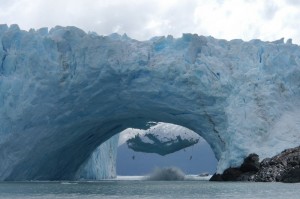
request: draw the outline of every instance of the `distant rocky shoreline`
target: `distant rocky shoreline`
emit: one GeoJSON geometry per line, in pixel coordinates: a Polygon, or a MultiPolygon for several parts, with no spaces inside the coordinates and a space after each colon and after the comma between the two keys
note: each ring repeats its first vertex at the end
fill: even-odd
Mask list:
{"type": "Polygon", "coordinates": [[[293,183],[300,182],[300,146],[293,148],[284,150],[279,154],[271,158],[267,158],[259,162],[259,156],[256,154],[251,154],[246,158],[241,166],[236,168],[229,168],[224,171],[223,174],[214,174],[210,180],[211,181],[241,181],[264,182],[280,182],[293,183]]]}

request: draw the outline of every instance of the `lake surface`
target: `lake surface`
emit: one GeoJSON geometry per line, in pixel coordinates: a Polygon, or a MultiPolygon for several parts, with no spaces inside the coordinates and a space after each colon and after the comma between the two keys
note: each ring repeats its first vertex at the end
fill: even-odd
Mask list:
{"type": "Polygon", "coordinates": [[[116,180],[112,181],[86,182],[4,182],[0,183],[0,198],[19,199],[51,199],[55,198],[64,199],[82,199],[87,198],[91,199],[104,198],[141,199],[148,198],[178,198],[182,199],[187,198],[205,198],[209,199],[216,198],[230,198],[257,199],[261,198],[265,199],[278,198],[299,199],[300,195],[300,183],[293,184],[275,183],[270,183],[222,182],[196,181],[154,181],[132,180],[116,180]]]}

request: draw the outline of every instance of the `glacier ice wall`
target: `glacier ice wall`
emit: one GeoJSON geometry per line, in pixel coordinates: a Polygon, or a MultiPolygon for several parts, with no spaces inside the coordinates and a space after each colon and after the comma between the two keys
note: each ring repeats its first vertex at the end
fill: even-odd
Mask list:
{"type": "Polygon", "coordinates": [[[238,166],[247,154],[254,152],[263,157],[272,156],[284,149],[299,145],[300,114],[300,47],[289,42],[285,43],[281,40],[274,42],[232,40],[228,41],[190,34],[184,34],[179,40],[172,37],[158,37],[142,42],[131,39],[124,35],[98,36],[94,34],[87,34],[76,27],[56,27],[48,31],[47,27],[37,30],[23,31],[16,25],[0,25],[0,32],[0,161],[0,180],[23,180],[30,179],[43,180],[74,179],[77,172],[99,145],[126,128],[145,128],[148,121],[173,123],[190,129],[197,133],[209,143],[218,161],[218,173],[230,166],[238,166]]]}
{"type": "Polygon", "coordinates": [[[98,147],[96,149],[85,163],[82,164],[76,175],[76,179],[81,180],[96,180],[109,179],[116,178],[116,166],[117,150],[118,146],[119,134],[117,134],[110,138],[110,139],[103,143],[98,147]]]}

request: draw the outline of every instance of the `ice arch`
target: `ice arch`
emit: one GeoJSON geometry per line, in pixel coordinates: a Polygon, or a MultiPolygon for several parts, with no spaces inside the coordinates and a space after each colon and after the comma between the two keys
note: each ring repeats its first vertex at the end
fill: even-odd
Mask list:
{"type": "Polygon", "coordinates": [[[80,166],[100,144],[114,135],[127,128],[146,128],[147,121],[154,121],[171,123],[186,127],[197,133],[210,144],[219,162],[217,172],[222,172],[226,167],[239,165],[244,157],[253,151],[264,157],[275,154],[283,149],[299,145],[300,122],[299,118],[300,74],[300,48],[290,42],[286,44],[281,41],[271,43],[257,40],[246,42],[239,40],[228,41],[188,34],[179,39],[169,37],[158,37],[148,41],[141,42],[131,39],[126,36],[112,35],[108,37],[98,36],[93,33],[88,34],[74,27],[57,27],[50,30],[46,29],[23,31],[16,25],[9,26],[0,25],[0,43],[0,106],[0,180],[14,180],[37,179],[43,180],[72,179],[80,166]]]}
{"type": "MultiPolygon", "coordinates": [[[[148,130],[134,129],[130,128],[123,131],[121,133],[114,136],[97,147],[87,161],[82,164],[76,173],[75,180],[94,180],[111,179],[117,177],[117,159],[122,162],[122,158],[117,158],[117,153],[119,146],[124,144],[127,145],[129,139],[131,144],[135,143],[132,149],[134,151],[138,151],[146,153],[157,153],[161,155],[165,155],[179,151],[179,150],[187,148],[199,142],[205,142],[199,135],[190,130],[180,126],[166,123],[156,123],[150,122],[148,130]],[[140,142],[133,141],[132,138],[140,138],[140,142]]],[[[148,162],[143,164],[148,164],[148,162]]]]}

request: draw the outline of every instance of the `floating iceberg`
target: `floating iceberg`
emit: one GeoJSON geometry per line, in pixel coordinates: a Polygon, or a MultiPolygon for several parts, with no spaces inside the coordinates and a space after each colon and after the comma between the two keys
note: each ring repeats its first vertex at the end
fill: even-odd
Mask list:
{"type": "Polygon", "coordinates": [[[183,34],[182,38],[158,37],[142,42],[131,39],[124,35],[99,36],[95,34],[88,34],[75,27],[56,27],[48,31],[47,27],[37,30],[23,31],[16,25],[0,25],[0,32],[0,180],[52,180],[75,179],[78,172],[100,145],[114,135],[128,128],[147,129],[148,121],[173,123],[187,128],[197,133],[209,143],[218,161],[218,172],[222,173],[225,168],[238,166],[249,153],[257,153],[261,158],[273,156],[284,149],[300,145],[300,47],[289,42],[280,41],[272,42],[233,40],[229,41],[189,34],[183,34]]]}

